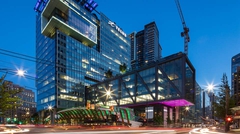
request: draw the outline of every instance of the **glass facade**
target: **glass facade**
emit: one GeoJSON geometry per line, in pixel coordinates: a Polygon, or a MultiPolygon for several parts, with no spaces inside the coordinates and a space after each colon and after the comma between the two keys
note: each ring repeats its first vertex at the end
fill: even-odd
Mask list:
{"type": "Polygon", "coordinates": [[[92,101],[92,104],[100,105],[117,106],[122,106],[134,108],[137,111],[146,111],[145,107],[149,107],[154,110],[154,114],[161,113],[163,116],[164,110],[163,106],[165,106],[171,114],[171,118],[175,120],[180,119],[179,114],[177,114],[178,116],[172,114],[173,113],[179,113],[179,109],[178,107],[185,107],[189,106],[194,105],[195,100],[195,70],[184,53],[178,53],[173,55],[163,58],[158,62],[149,65],[137,70],[129,72],[121,76],[114,77],[113,79],[107,80],[91,86],[88,93],[89,94],[88,99],[92,101]]]}
{"type": "Polygon", "coordinates": [[[161,52],[162,49],[159,43],[159,32],[155,22],[152,22],[144,26],[144,29],[136,33],[134,32],[129,35],[131,42],[131,65],[133,69],[138,68],[147,64],[154,62],[158,60],[162,57],[161,52]]]}
{"type": "Polygon", "coordinates": [[[231,95],[234,95],[235,96],[236,104],[236,105],[240,105],[240,96],[239,98],[240,88],[239,76],[240,68],[240,53],[232,57],[231,66],[231,87],[232,87],[231,91],[231,95]]]}
{"type": "Polygon", "coordinates": [[[130,46],[129,39],[124,36],[123,32],[109,24],[110,19],[109,19],[102,13],[95,14],[89,12],[73,0],[49,0],[42,12],[38,12],[36,19],[36,55],[37,59],[36,70],[37,78],[36,82],[37,92],[37,110],[43,110],[51,106],[55,108],[68,108],[80,106],[85,106],[85,88],[98,82],[106,79],[105,72],[110,69],[113,73],[115,75],[119,74],[119,65],[125,63],[129,68],[130,64],[130,46]]]}
{"type": "Polygon", "coordinates": [[[130,40],[129,38],[122,35],[122,33],[117,30],[115,25],[113,26],[109,24],[113,23],[102,13],[100,13],[101,18],[100,19],[100,25],[101,23],[100,30],[100,40],[101,48],[100,53],[104,60],[102,60],[102,65],[99,67],[106,68],[112,70],[114,75],[119,74],[119,65],[125,63],[129,69],[130,65],[130,55],[131,51],[130,44],[130,40]]]}
{"type": "Polygon", "coordinates": [[[55,74],[56,70],[55,69],[56,61],[55,40],[42,35],[41,32],[41,17],[37,15],[36,20],[36,57],[37,61],[36,66],[36,77],[37,97],[37,110],[46,108],[45,109],[50,105],[56,105],[56,91],[55,84],[56,86],[55,77],[56,79],[55,74]]]}
{"type": "Polygon", "coordinates": [[[203,109],[203,105],[202,101],[203,103],[202,95],[203,95],[202,91],[203,91],[198,83],[196,81],[195,85],[196,83],[196,87],[195,90],[196,88],[195,101],[195,105],[194,110],[195,108],[194,112],[195,110],[194,115],[194,117],[197,123],[201,123],[202,121],[200,117],[203,116],[202,109],[203,109]]]}

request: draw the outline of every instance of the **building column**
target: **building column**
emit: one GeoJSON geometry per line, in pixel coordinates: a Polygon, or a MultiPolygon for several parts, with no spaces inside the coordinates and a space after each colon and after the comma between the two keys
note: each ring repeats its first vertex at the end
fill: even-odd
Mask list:
{"type": "Polygon", "coordinates": [[[51,125],[55,125],[55,118],[56,112],[56,108],[54,108],[54,109],[49,111],[50,113],[51,125]]]}
{"type": "Polygon", "coordinates": [[[44,110],[40,111],[38,117],[39,115],[40,123],[43,124],[44,122],[44,110]]]}

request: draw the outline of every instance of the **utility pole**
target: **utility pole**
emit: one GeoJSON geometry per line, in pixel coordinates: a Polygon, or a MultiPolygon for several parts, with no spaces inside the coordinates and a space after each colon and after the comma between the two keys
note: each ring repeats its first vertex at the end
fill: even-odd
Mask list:
{"type": "Polygon", "coordinates": [[[203,91],[203,117],[205,120],[205,91],[203,91]]]}

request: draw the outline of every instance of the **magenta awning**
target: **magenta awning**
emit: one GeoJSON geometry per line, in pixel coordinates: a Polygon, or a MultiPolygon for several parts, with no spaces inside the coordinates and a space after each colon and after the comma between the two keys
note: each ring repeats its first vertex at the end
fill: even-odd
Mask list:
{"type": "Polygon", "coordinates": [[[168,100],[160,102],[158,103],[165,105],[173,107],[178,106],[189,106],[194,105],[194,104],[184,99],[179,99],[177,100],[168,100]]]}

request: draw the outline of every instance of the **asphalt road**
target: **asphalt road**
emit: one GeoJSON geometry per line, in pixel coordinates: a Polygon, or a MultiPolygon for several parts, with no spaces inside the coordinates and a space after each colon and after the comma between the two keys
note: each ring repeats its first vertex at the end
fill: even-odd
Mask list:
{"type": "MultiPolygon", "coordinates": [[[[216,132],[218,131],[213,131],[206,129],[195,128],[195,129],[188,128],[172,129],[161,130],[159,129],[137,129],[139,128],[133,129],[129,128],[129,129],[113,128],[103,128],[105,129],[97,128],[90,128],[92,127],[84,128],[70,128],[66,129],[65,127],[57,127],[53,128],[49,127],[33,127],[29,128],[26,129],[29,129],[29,132],[23,132],[26,134],[204,134],[225,134],[227,133],[216,132]]],[[[1,134],[1,131],[0,133],[1,134]]]]}
{"type": "MultiPolygon", "coordinates": [[[[72,129],[66,130],[62,129],[50,128],[29,128],[29,132],[25,133],[28,134],[57,134],[55,133],[60,134],[176,134],[178,133],[174,130],[125,130],[127,129],[123,130],[106,130],[90,129],[92,128],[86,129],[72,129]]],[[[182,132],[181,134],[183,134],[182,132]]]]}

